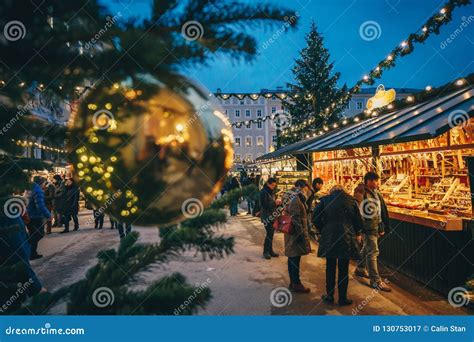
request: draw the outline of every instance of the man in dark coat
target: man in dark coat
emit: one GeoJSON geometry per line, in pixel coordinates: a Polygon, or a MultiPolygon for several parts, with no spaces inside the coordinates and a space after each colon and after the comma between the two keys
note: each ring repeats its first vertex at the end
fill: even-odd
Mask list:
{"type": "MultiPolygon", "coordinates": [[[[254,206],[253,198],[253,194],[249,194],[246,198],[247,204],[247,212],[249,215],[252,214],[254,206]]],[[[251,173],[249,177],[248,177],[244,180],[243,185],[246,186],[250,185],[255,184],[255,177],[254,173],[251,173]]]]}
{"type": "Polygon", "coordinates": [[[336,264],[338,269],[338,301],[339,305],[348,305],[353,304],[351,300],[347,298],[349,263],[350,259],[359,259],[359,254],[356,242],[361,243],[361,233],[363,226],[362,220],[356,200],[344,191],[342,187],[334,187],[328,196],[322,197],[320,202],[316,207],[313,214],[313,222],[320,236],[319,242],[318,257],[326,258],[326,295],[322,296],[323,300],[332,304],[334,300],[336,273],[336,264]]]}
{"type": "Polygon", "coordinates": [[[354,192],[354,197],[357,199],[364,224],[363,229],[363,247],[361,253],[361,259],[357,266],[355,273],[356,276],[369,278],[371,287],[390,293],[391,289],[380,277],[377,264],[377,258],[379,254],[378,242],[378,238],[384,235],[390,228],[390,223],[387,208],[383,197],[378,190],[379,180],[379,176],[373,172],[368,172],[364,177],[364,183],[359,185],[354,192]]]}
{"type": "Polygon", "coordinates": [[[65,229],[60,233],[65,233],[69,232],[69,224],[72,218],[74,225],[74,231],[79,229],[78,215],[79,207],[79,198],[80,192],[78,187],[72,179],[68,179],[65,183],[66,188],[66,192],[64,206],[64,225],[65,229]]]}
{"type": "Polygon", "coordinates": [[[275,197],[274,191],[277,185],[277,179],[270,177],[265,184],[260,192],[259,200],[260,204],[260,216],[265,228],[266,233],[263,250],[263,255],[265,259],[271,259],[271,257],[278,257],[279,255],[273,251],[273,237],[274,233],[273,224],[276,218],[277,212],[276,213],[277,203],[275,197]]]}
{"type": "MultiPolygon", "coordinates": [[[[43,183],[42,187],[45,195],[45,202],[47,209],[51,212],[49,213],[53,213],[54,208],[55,192],[55,187],[52,182],[51,184],[48,180],[43,183]]],[[[51,234],[52,223],[52,219],[48,219],[46,223],[46,234],[51,234]]]]}
{"type": "Polygon", "coordinates": [[[64,217],[63,219],[65,200],[66,190],[65,186],[64,181],[60,175],[57,174],[53,176],[53,181],[55,188],[55,198],[53,203],[54,209],[54,222],[53,227],[61,227],[63,223],[64,217]]]}

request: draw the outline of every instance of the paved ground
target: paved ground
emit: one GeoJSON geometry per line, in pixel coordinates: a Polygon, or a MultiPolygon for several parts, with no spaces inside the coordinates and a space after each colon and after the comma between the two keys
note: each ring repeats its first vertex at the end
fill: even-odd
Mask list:
{"type": "MultiPolygon", "coordinates": [[[[207,308],[198,313],[202,315],[280,315],[284,314],[311,315],[399,315],[410,314],[414,315],[469,314],[466,310],[451,307],[443,297],[416,282],[397,274],[390,276],[393,293],[378,293],[355,279],[350,279],[349,296],[355,301],[353,306],[343,308],[322,303],[320,298],[324,291],[324,260],[316,257],[314,253],[304,257],[302,263],[302,281],[311,288],[311,294],[293,294],[289,305],[278,307],[272,305],[270,297],[273,290],[288,285],[287,260],[284,256],[270,260],[263,259],[261,246],[264,234],[262,225],[258,219],[242,213],[239,217],[230,218],[222,233],[234,236],[236,241],[235,254],[220,260],[205,260],[193,253],[187,253],[162,267],[154,267],[142,277],[144,283],[157,279],[170,272],[179,272],[186,276],[191,283],[202,284],[206,282],[212,290],[213,298],[207,308]]],[[[80,216],[82,227],[79,231],[66,234],[53,233],[41,241],[39,250],[45,258],[32,262],[33,266],[47,288],[53,290],[81,279],[89,267],[95,264],[98,250],[117,246],[119,242],[118,230],[111,230],[107,220],[103,230],[94,230],[90,223],[91,211],[84,211],[80,216]]],[[[159,240],[156,228],[138,228],[133,229],[139,231],[142,241],[151,242],[159,240]]],[[[283,236],[279,233],[275,237],[275,250],[283,254],[283,236]]],[[[59,306],[52,311],[57,314],[64,313],[64,307],[59,306]]],[[[351,265],[351,272],[355,266],[351,265]]]]}

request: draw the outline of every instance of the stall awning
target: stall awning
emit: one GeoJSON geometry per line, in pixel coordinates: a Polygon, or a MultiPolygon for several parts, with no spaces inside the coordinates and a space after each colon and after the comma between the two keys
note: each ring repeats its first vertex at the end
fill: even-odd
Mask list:
{"type": "Polygon", "coordinates": [[[381,145],[434,138],[444,133],[461,121],[474,116],[474,88],[470,86],[439,98],[363,121],[348,127],[344,127],[322,136],[307,140],[301,147],[291,153],[304,153],[318,151],[332,150],[381,145]]]}
{"type": "Polygon", "coordinates": [[[303,140],[283,147],[279,149],[264,155],[257,158],[256,157],[256,161],[262,161],[267,160],[278,159],[292,154],[292,152],[297,151],[310,141],[308,140],[303,140]]]}

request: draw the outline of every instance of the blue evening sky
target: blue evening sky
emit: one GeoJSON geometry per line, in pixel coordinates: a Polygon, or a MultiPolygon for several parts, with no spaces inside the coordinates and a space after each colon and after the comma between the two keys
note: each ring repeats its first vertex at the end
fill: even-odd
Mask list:
{"type": "MultiPolygon", "coordinates": [[[[340,82],[351,86],[411,33],[416,31],[433,14],[439,12],[446,1],[438,0],[264,0],[260,0],[297,11],[300,19],[297,28],[276,37],[272,44],[268,41],[280,27],[252,31],[258,42],[261,53],[251,62],[236,62],[225,56],[218,56],[208,67],[186,70],[186,74],[205,85],[213,92],[219,87],[225,92],[251,92],[258,91],[262,88],[272,89],[292,81],[291,69],[300,49],[304,46],[304,37],[309,29],[311,20],[315,21],[329,51],[336,70],[341,73],[340,82]],[[362,24],[368,21],[375,21],[380,27],[378,38],[369,41],[362,39],[359,30],[362,24]]],[[[452,22],[442,27],[440,36],[431,35],[424,44],[417,44],[412,54],[399,59],[396,66],[383,74],[380,82],[389,87],[423,88],[427,85],[437,86],[459,77],[474,72],[473,52],[474,48],[474,4],[454,9],[452,22]],[[455,37],[450,44],[445,41],[451,34],[455,37]]],[[[108,7],[113,11],[121,10],[123,15],[131,15],[141,17],[149,16],[151,0],[121,0],[108,7]],[[123,9],[123,5],[128,6],[128,10],[123,9]]]]}

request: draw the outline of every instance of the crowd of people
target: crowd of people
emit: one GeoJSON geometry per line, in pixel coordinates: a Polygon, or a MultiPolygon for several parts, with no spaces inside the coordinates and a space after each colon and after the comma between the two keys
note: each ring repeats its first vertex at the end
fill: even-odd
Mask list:
{"type": "MultiPolygon", "coordinates": [[[[13,197],[9,196],[7,200],[3,200],[3,209],[0,214],[0,267],[15,267],[12,273],[16,274],[16,280],[22,279],[21,283],[29,284],[24,294],[29,296],[45,290],[36,275],[29,261],[44,257],[39,253],[40,241],[47,235],[53,233],[52,228],[61,228],[59,234],[71,233],[70,225],[73,221],[73,231],[78,231],[80,227],[79,220],[80,200],[81,196],[79,188],[72,178],[68,178],[58,174],[46,176],[37,175],[32,178],[31,186],[27,190],[15,189],[13,197]],[[22,209],[18,209],[19,203],[22,203],[22,209]]],[[[102,229],[104,224],[104,208],[95,208],[86,202],[86,209],[93,209],[94,229],[102,229]]],[[[110,216],[111,229],[117,229],[121,239],[131,232],[132,226],[115,220],[110,216]]],[[[5,294],[7,299],[9,294],[5,294]]]]}
{"type": "MultiPolygon", "coordinates": [[[[349,267],[351,259],[356,261],[355,277],[368,279],[371,287],[380,291],[390,292],[391,288],[387,285],[387,281],[381,278],[378,270],[377,261],[379,253],[378,240],[390,227],[387,208],[383,198],[378,190],[379,176],[373,172],[368,172],[364,177],[364,181],[356,187],[354,194],[350,194],[341,186],[335,186],[323,197],[319,193],[323,186],[323,179],[315,178],[310,185],[305,179],[298,179],[291,190],[277,196],[278,188],[277,179],[271,177],[260,187],[260,179],[252,174],[248,177],[240,177],[243,185],[254,184],[259,188],[259,195],[246,197],[248,214],[260,217],[265,230],[265,236],[263,244],[263,257],[268,260],[280,256],[273,248],[274,232],[279,229],[275,223],[281,215],[288,215],[291,219],[291,232],[284,232],[284,254],[288,259],[289,289],[294,292],[309,293],[310,289],[302,284],[300,277],[301,257],[311,253],[310,236],[319,244],[317,256],[326,259],[326,293],[322,295],[322,300],[331,304],[335,302],[335,293],[337,288],[339,306],[351,305],[352,301],[347,296],[349,281],[349,267]],[[367,215],[365,204],[369,204],[371,213],[367,215]]],[[[238,177],[233,177],[228,184],[228,190],[241,186],[238,177]]],[[[236,200],[230,207],[231,216],[237,215],[238,204],[236,200]]]]}

